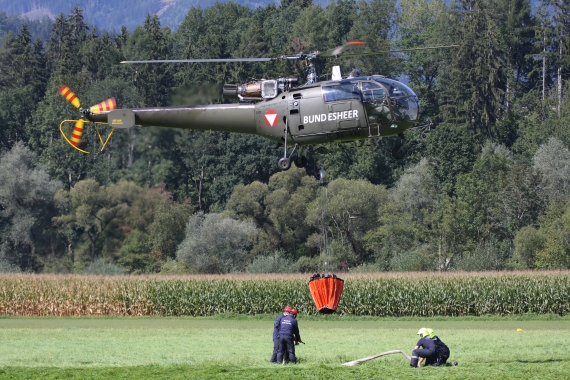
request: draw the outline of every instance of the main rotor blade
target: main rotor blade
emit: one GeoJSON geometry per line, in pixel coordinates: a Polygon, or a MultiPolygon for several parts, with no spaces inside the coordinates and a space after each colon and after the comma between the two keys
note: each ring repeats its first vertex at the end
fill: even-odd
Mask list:
{"type": "Polygon", "coordinates": [[[275,60],[275,58],[235,58],[233,59],[189,59],[167,60],[142,60],[122,61],[119,63],[128,64],[153,63],[212,63],[235,62],[265,62],[275,60]]]}
{"type": "Polygon", "coordinates": [[[343,52],[356,45],[363,45],[367,43],[360,41],[353,41],[334,48],[322,53],[319,52],[290,55],[271,58],[235,58],[219,59],[215,58],[211,59],[185,59],[163,60],[134,60],[122,61],[119,63],[126,64],[163,63],[216,63],[239,62],[265,62],[277,60],[295,60],[304,59],[311,60],[320,57],[337,57],[341,58],[348,57],[353,57],[368,56],[395,53],[412,51],[458,47],[459,45],[436,46],[382,51],[344,54],[343,52]]]}
{"type": "Polygon", "coordinates": [[[337,57],[339,56],[345,51],[353,46],[358,45],[365,45],[366,43],[367,42],[359,41],[352,41],[345,44],[326,51],[318,54],[321,57],[337,57]]]}
{"type": "Polygon", "coordinates": [[[393,50],[381,51],[371,52],[357,53],[343,54],[338,56],[339,58],[354,57],[367,56],[387,54],[413,51],[428,50],[447,48],[458,47],[461,45],[447,45],[445,46],[435,46],[429,47],[413,48],[393,50]]]}

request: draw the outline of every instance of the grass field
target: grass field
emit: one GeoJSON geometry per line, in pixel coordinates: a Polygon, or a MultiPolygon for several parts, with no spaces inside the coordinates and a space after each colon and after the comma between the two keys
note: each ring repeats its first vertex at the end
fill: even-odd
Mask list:
{"type": "Polygon", "coordinates": [[[35,318],[9,317],[0,319],[0,378],[86,379],[99,378],[207,378],[274,379],[284,377],[296,379],[323,379],[327,378],[350,379],[376,378],[427,379],[515,379],[570,379],[570,317],[523,316],[516,319],[494,317],[472,318],[400,319],[324,317],[317,316],[299,317],[301,335],[306,344],[296,347],[300,363],[296,365],[273,365],[268,362],[272,349],[271,333],[273,316],[242,317],[237,316],[213,318],[35,318]],[[458,367],[411,369],[401,354],[379,358],[354,367],[341,367],[342,363],[389,350],[400,349],[410,353],[417,339],[416,333],[419,327],[432,327],[451,349],[452,359],[460,362],[458,367]]]}

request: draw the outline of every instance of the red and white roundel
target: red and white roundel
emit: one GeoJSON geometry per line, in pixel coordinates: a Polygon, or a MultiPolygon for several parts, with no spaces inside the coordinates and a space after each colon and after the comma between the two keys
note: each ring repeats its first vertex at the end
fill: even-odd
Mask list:
{"type": "Polygon", "coordinates": [[[272,127],[276,126],[276,125],[278,122],[278,116],[276,112],[272,110],[268,110],[265,114],[264,117],[264,121],[267,126],[272,127]]]}

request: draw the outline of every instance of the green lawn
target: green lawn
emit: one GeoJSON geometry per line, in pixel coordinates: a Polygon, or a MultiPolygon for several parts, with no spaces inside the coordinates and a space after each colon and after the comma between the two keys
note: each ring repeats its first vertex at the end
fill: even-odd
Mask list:
{"type": "Polygon", "coordinates": [[[0,378],[7,378],[219,378],[265,378],[322,379],[326,378],[353,379],[371,378],[458,379],[520,378],[553,379],[570,378],[570,318],[525,317],[519,320],[500,318],[383,319],[328,317],[299,317],[301,335],[306,344],[296,347],[300,363],[296,365],[272,365],[268,362],[272,349],[271,333],[273,316],[208,319],[196,318],[0,318],[0,378]],[[458,367],[411,369],[401,354],[376,359],[355,367],[341,367],[344,362],[390,350],[400,349],[410,353],[417,339],[416,332],[421,327],[432,327],[451,349],[451,359],[460,362],[458,367]]]}

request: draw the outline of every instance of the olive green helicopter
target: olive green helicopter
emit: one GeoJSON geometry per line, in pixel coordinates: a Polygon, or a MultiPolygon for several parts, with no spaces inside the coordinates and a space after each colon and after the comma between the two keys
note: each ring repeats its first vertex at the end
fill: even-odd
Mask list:
{"type": "Polygon", "coordinates": [[[230,132],[260,135],[283,146],[284,153],[277,163],[281,170],[290,169],[292,159],[297,168],[307,165],[306,148],[333,142],[340,143],[398,135],[402,143],[392,149],[393,158],[400,159],[405,155],[405,141],[404,132],[419,125],[419,99],[415,92],[404,83],[379,75],[361,75],[358,69],[353,69],[349,76],[342,77],[339,66],[334,66],[330,80],[323,80],[320,71],[322,60],[329,58],[347,58],[405,52],[417,50],[449,48],[459,46],[453,45],[358,53],[345,53],[350,48],[366,42],[354,41],[324,52],[301,53],[270,58],[189,59],[122,61],[123,64],[190,63],[265,62],[279,60],[301,60],[306,62],[306,82],[299,85],[298,78],[261,79],[242,84],[223,84],[223,98],[238,102],[223,104],[118,109],[114,97],[87,109],[81,108],[79,100],[67,86],[62,85],[58,92],[81,112],[80,120],[64,120],[60,125],[60,130],[66,141],[76,149],[84,153],[90,153],[80,148],[81,139],[85,123],[94,123],[103,151],[115,128],[129,128],[136,125],[230,132]],[[108,124],[112,129],[105,139],[97,128],[98,124],[108,124]],[[64,133],[63,126],[66,122],[75,124],[69,137],[64,133]]]}

